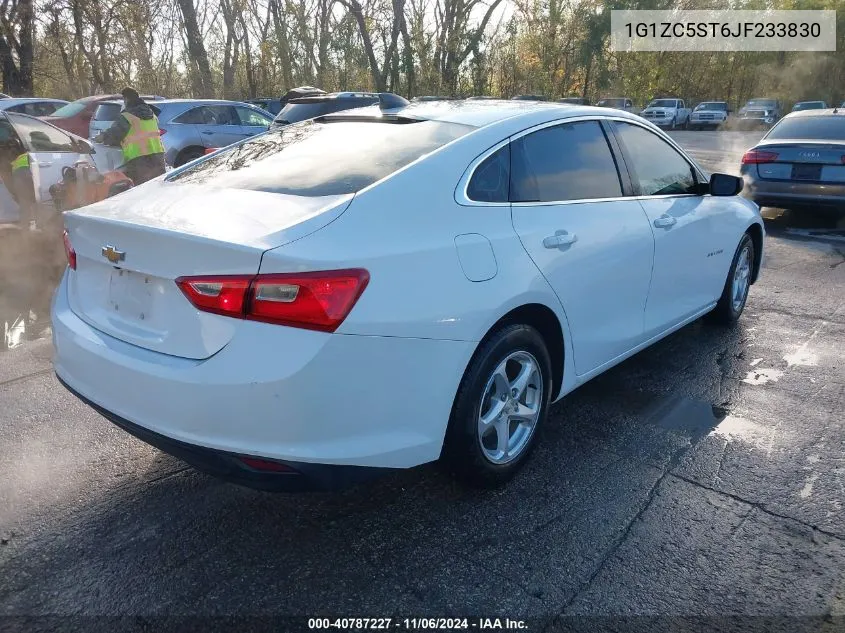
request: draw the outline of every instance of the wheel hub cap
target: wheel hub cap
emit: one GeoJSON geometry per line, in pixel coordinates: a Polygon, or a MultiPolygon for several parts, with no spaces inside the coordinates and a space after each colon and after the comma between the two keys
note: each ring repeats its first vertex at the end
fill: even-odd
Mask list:
{"type": "Polygon", "coordinates": [[[487,381],[482,398],[478,422],[478,439],[484,455],[491,463],[504,464],[513,461],[524,451],[533,435],[541,410],[543,399],[543,383],[537,360],[529,352],[519,351],[512,353],[500,362],[487,381]]]}

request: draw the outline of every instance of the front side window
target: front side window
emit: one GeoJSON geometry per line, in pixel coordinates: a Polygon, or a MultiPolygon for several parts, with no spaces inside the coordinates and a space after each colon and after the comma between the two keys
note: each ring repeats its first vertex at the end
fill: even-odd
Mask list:
{"type": "Polygon", "coordinates": [[[509,198],[510,172],[510,145],[506,144],[482,161],[474,172],[467,188],[467,197],[471,200],[481,202],[508,202],[509,198]]]}
{"type": "Polygon", "coordinates": [[[511,151],[511,177],[510,196],[512,202],[548,202],[619,197],[622,193],[621,183],[614,159],[601,126],[598,121],[579,121],[541,129],[513,141],[511,151]]]}
{"type": "Polygon", "coordinates": [[[241,125],[245,126],[260,127],[267,127],[273,121],[264,115],[250,108],[238,107],[236,109],[241,125]]]}
{"type": "Polygon", "coordinates": [[[222,151],[168,176],[165,181],[262,191],[291,195],[312,197],[347,194],[356,192],[471,131],[472,126],[436,121],[419,121],[407,119],[388,120],[373,118],[366,120],[309,121],[278,128],[222,151]]]}
{"type": "Polygon", "coordinates": [[[655,134],[639,126],[622,122],[614,122],[615,130],[626,151],[626,159],[630,161],[635,174],[631,174],[639,195],[672,195],[696,193],[696,183],[691,165],[671,145],[655,134]]]}
{"type": "Polygon", "coordinates": [[[71,137],[63,132],[37,119],[24,115],[8,112],[7,117],[14,127],[29,152],[75,152],[71,137]]]}

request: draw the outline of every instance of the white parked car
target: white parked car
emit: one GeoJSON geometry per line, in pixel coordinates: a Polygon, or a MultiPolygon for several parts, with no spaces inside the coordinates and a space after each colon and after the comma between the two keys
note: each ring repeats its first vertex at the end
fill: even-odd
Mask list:
{"type": "Polygon", "coordinates": [[[717,129],[726,124],[730,111],[729,105],[725,102],[702,102],[695,107],[689,117],[689,128],[694,129],[717,129]]]}
{"type": "Polygon", "coordinates": [[[657,99],[650,102],[646,108],[640,112],[640,116],[653,123],[661,127],[667,127],[674,130],[677,127],[687,127],[691,113],[682,99],[669,98],[667,99],[657,99]]]}
{"type": "Polygon", "coordinates": [[[496,485],[510,478],[528,458],[552,403],[614,365],[707,313],[728,324],[740,317],[763,254],[764,230],[758,207],[738,195],[743,181],[721,173],[709,176],[666,135],[635,115],[601,108],[511,101],[412,104],[385,94],[382,105],[331,114],[277,129],[206,157],[116,197],[65,214],[68,267],[55,296],[52,314],[56,375],[72,391],[122,428],[206,471],[255,488],[289,489],[351,482],[391,468],[406,468],[444,458],[458,474],[480,484],[496,485]]]}

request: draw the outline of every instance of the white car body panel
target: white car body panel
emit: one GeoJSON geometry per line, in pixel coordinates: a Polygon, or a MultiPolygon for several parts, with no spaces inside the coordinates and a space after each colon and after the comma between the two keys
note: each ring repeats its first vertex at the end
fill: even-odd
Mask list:
{"type": "Polygon", "coordinates": [[[66,274],[55,296],[53,311],[56,374],[75,391],[118,416],[170,438],[208,448],[311,463],[409,468],[438,458],[459,382],[479,342],[507,313],[532,303],[550,310],[561,326],[564,344],[562,395],[711,309],[719,296],[740,236],[752,224],[762,225],[757,207],[743,199],[704,196],[635,198],[553,205],[470,202],[460,195],[475,162],[510,136],[538,125],[575,116],[639,120],[636,116],[600,108],[481,101],[474,109],[423,103],[417,109],[432,118],[485,125],[353,195],[323,200],[156,181],[114,199],[66,214],[79,268],[66,274]],[[340,327],[331,334],[237,319],[196,311],[173,283],[174,277],[193,274],[276,273],[365,267],[370,283],[340,327]],[[108,311],[109,284],[115,268],[101,258],[100,249],[108,243],[126,250],[125,268],[150,277],[162,302],[151,326],[132,315],[123,322],[108,311]],[[579,239],[568,249],[544,249],[542,240],[560,229],[577,233],[579,239]],[[651,221],[667,213],[678,214],[679,223],[660,234],[651,221]]]}

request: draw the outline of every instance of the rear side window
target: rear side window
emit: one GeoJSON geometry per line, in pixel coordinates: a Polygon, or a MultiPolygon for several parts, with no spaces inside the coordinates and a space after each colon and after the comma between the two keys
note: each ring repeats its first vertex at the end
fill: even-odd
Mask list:
{"type": "Polygon", "coordinates": [[[839,115],[831,115],[827,116],[810,116],[790,118],[785,118],[778,122],[766,136],[767,139],[796,139],[819,140],[845,140],[845,116],[839,115]]]}
{"type": "Polygon", "coordinates": [[[632,176],[639,195],[671,195],[695,193],[695,180],[691,165],[669,144],[655,134],[636,125],[616,122],[615,128],[635,172],[632,176]]]}
{"type": "Polygon", "coordinates": [[[94,120],[101,121],[108,121],[112,122],[116,120],[120,114],[122,106],[118,104],[102,104],[97,107],[94,116],[94,120]]]}
{"type": "Polygon", "coordinates": [[[511,156],[511,177],[510,196],[512,202],[548,202],[618,197],[622,195],[621,183],[615,162],[606,138],[600,124],[596,121],[582,121],[545,128],[512,141],[511,156]]]}
{"type": "Polygon", "coordinates": [[[278,128],[200,161],[183,170],[174,171],[166,180],[171,182],[192,183],[310,197],[346,194],[356,192],[471,131],[473,126],[435,121],[394,120],[372,119],[368,121],[305,122],[278,128]]]}
{"type": "Polygon", "coordinates": [[[506,144],[489,156],[479,164],[472,176],[467,188],[467,197],[471,200],[481,202],[509,202],[510,168],[510,145],[506,144]]]}

